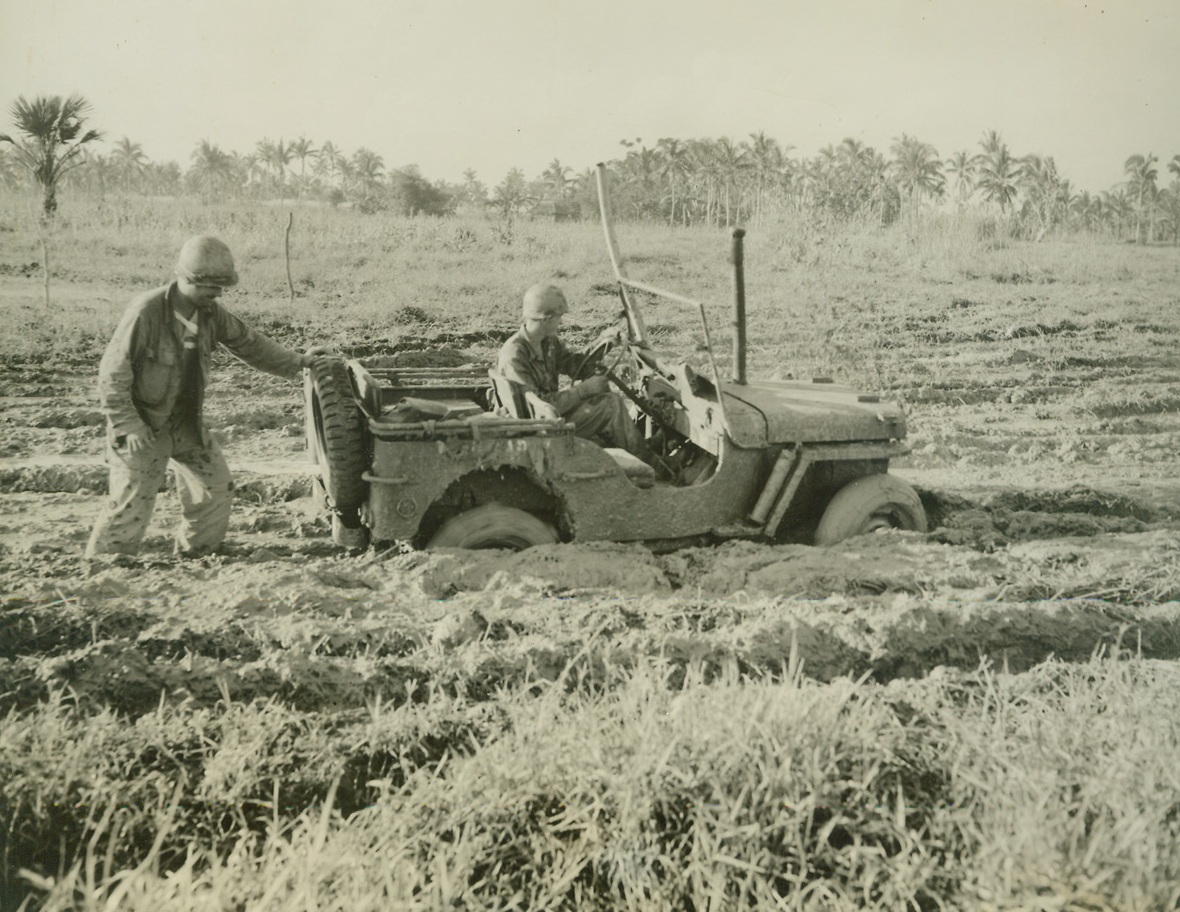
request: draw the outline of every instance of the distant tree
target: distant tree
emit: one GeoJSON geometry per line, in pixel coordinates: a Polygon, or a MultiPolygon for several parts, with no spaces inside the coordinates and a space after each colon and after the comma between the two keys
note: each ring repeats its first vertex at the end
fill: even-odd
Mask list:
{"type": "Polygon", "coordinates": [[[466,169],[463,174],[463,182],[460,193],[460,200],[467,205],[477,207],[483,207],[488,201],[488,194],[486,186],[478,179],[477,172],[473,169],[466,169]]]}
{"type": "Polygon", "coordinates": [[[395,211],[401,214],[410,216],[425,215],[441,216],[453,212],[455,200],[442,184],[432,183],[423,177],[417,165],[411,164],[392,171],[389,176],[390,199],[395,211]]]}
{"type": "Polygon", "coordinates": [[[1024,202],[1022,214],[1032,225],[1038,240],[1058,221],[1063,212],[1061,196],[1064,188],[1066,205],[1069,194],[1067,182],[1062,182],[1058,176],[1054,158],[1031,154],[1020,159],[1017,181],[1024,192],[1024,202]]]}
{"type": "Polygon", "coordinates": [[[511,168],[501,183],[494,188],[491,201],[493,207],[505,214],[517,214],[536,200],[530,193],[523,172],[518,168],[511,168]]]}
{"type": "Polygon", "coordinates": [[[0,186],[11,188],[16,186],[19,181],[19,177],[18,166],[14,156],[5,148],[0,147],[0,186]]]}
{"type": "Polygon", "coordinates": [[[306,167],[306,160],[316,155],[311,140],[304,136],[300,136],[297,140],[291,142],[288,147],[291,157],[299,162],[300,168],[296,189],[297,195],[301,197],[307,186],[306,167]]]}
{"type": "Polygon", "coordinates": [[[265,138],[256,144],[256,151],[263,163],[274,171],[275,184],[281,199],[285,196],[287,168],[293,157],[292,148],[281,139],[273,143],[269,138],[265,138]]]}
{"type": "Polygon", "coordinates": [[[568,195],[571,182],[569,175],[573,169],[561,164],[559,160],[555,157],[542,174],[541,179],[551,192],[555,199],[565,199],[568,195]]]}
{"type": "Polygon", "coordinates": [[[338,161],[343,157],[340,151],[331,141],[325,141],[315,155],[316,160],[313,166],[313,173],[317,178],[331,180],[339,178],[338,161]]]}
{"type": "Polygon", "coordinates": [[[1134,213],[1134,206],[1127,194],[1125,187],[1120,186],[1110,191],[1103,191],[1100,195],[1102,202],[1105,223],[1110,227],[1116,239],[1122,239],[1125,227],[1131,220],[1134,213]]]}
{"type": "Polygon", "coordinates": [[[351,161],[354,171],[354,178],[360,186],[363,193],[371,193],[379,186],[384,168],[384,162],[382,156],[362,146],[354,152],[351,161]]]}
{"type": "Polygon", "coordinates": [[[947,159],[944,164],[946,172],[955,177],[955,198],[957,205],[962,208],[975,190],[976,166],[974,157],[967,150],[960,150],[947,159]]]}
{"type": "Polygon", "coordinates": [[[0,134],[0,142],[11,144],[16,162],[27,170],[42,189],[42,219],[51,219],[57,208],[57,188],[64,175],[80,163],[80,155],[85,145],[101,138],[99,130],[84,130],[86,116],[90,114],[90,105],[81,95],[73,94],[64,99],[60,96],[37,97],[29,101],[20,95],[10,111],[17,130],[22,135],[15,138],[7,134],[0,134]]]}
{"type": "Polygon", "coordinates": [[[903,133],[901,137],[894,140],[891,150],[893,157],[890,167],[901,197],[909,202],[911,208],[925,199],[940,196],[943,192],[945,184],[941,160],[933,146],[903,133]]]}
{"type": "Polygon", "coordinates": [[[300,165],[300,172],[301,176],[305,175],[307,158],[314,156],[316,151],[312,145],[312,141],[305,136],[301,136],[296,140],[291,142],[288,147],[291,157],[299,161],[300,165]]]}
{"type": "Polygon", "coordinates": [[[752,163],[746,149],[728,138],[724,137],[715,142],[714,150],[725,209],[725,226],[727,227],[741,220],[742,201],[740,195],[734,193],[740,186],[745,172],[751,168],[752,163]],[[734,195],[738,197],[735,204],[734,195]]]}
{"type": "MultiPolygon", "coordinates": [[[[1154,154],[1142,155],[1136,154],[1129,157],[1124,164],[1124,172],[1128,178],[1127,184],[1129,193],[1135,200],[1136,226],[1136,243],[1142,243],[1144,238],[1143,225],[1144,210],[1148,203],[1153,209],[1157,192],[1156,183],[1158,172],[1154,166],[1158,160],[1154,154]]],[[[1154,232],[1153,218],[1149,226],[1149,241],[1154,232]]]]}
{"type": "Polygon", "coordinates": [[[77,165],[63,178],[62,186],[79,187],[90,193],[94,193],[103,196],[109,188],[119,183],[120,177],[112,156],[105,156],[91,148],[84,148],[77,160],[77,165]]]}
{"type": "Polygon", "coordinates": [[[179,164],[174,161],[163,163],[149,163],[145,179],[146,185],[149,193],[154,195],[171,196],[178,195],[182,189],[182,174],[179,164]]]}
{"type": "Polygon", "coordinates": [[[130,192],[133,184],[139,180],[147,169],[148,159],[139,143],[132,143],[130,139],[125,136],[115,145],[110,154],[111,163],[116,175],[122,184],[124,192],[130,192]]]}
{"type": "Polygon", "coordinates": [[[1180,182],[1174,182],[1171,186],[1159,192],[1158,201],[1164,224],[1170,231],[1174,244],[1180,245],[1180,182]]]}
{"type": "Polygon", "coordinates": [[[660,138],[656,146],[659,156],[659,172],[667,191],[669,206],[669,224],[675,224],[677,217],[677,203],[680,198],[683,218],[686,225],[688,220],[688,207],[683,204],[691,170],[687,144],[673,138],[660,138]]]}
{"type": "Polygon", "coordinates": [[[975,160],[978,170],[977,187],[985,200],[998,204],[1002,215],[1008,216],[1017,193],[1018,165],[997,132],[993,130],[986,133],[980,144],[983,151],[975,160]]]}
{"type": "Polygon", "coordinates": [[[188,179],[195,190],[207,198],[214,199],[220,198],[229,192],[234,186],[235,170],[232,156],[224,152],[215,144],[202,139],[192,154],[192,165],[188,173],[188,179]]]}
{"type": "Polygon", "coordinates": [[[753,220],[758,225],[762,224],[768,195],[771,189],[779,184],[784,170],[785,162],[785,152],[776,139],[767,135],[763,130],[749,135],[749,142],[745,144],[749,163],[749,171],[753,178],[754,186],[753,220]]]}

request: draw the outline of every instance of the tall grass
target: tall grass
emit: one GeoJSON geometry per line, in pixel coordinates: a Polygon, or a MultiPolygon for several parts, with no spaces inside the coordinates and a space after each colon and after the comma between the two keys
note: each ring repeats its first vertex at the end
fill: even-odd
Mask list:
{"type": "MultiPolygon", "coordinates": [[[[440,695],[407,712],[398,730],[425,746],[432,731],[435,746],[373,776],[363,808],[347,798],[347,744],[375,746],[389,718],[378,711],[350,726],[310,716],[296,739],[277,738],[266,707],[221,708],[220,750],[237,759],[252,788],[229,793],[211,761],[175,785],[138,790],[151,801],[105,796],[126,817],[119,832],[143,831],[130,855],[111,850],[114,812],[91,813],[74,843],[77,858],[58,874],[41,870],[24,877],[46,910],[114,908],[328,910],[475,908],[500,909],[1164,909],[1180,902],[1180,673],[1174,664],[1097,656],[1080,666],[1049,662],[1017,677],[983,669],[879,686],[847,679],[816,685],[788,667],[781,676],[749,678],[732,666],[718,677],[693,671],[675,688],[658,662],[613,670],[594,687],[578,687],[575,669],[555,685],[502,691],[493,699],[493,726],[471,726],[470,708],[440,695]],[[289,756],[302,743],[302,775],[318,784],[302,809],[291,809],[265,795],[279,780],[249,772],[289,756]],[[266,811],[216,839],[193,822],[206,789],[249,807],[251,794],[266,811]],[[467,714],[468,724],[449,729],[441,722],[467,714]]],[[[5,721],[5,728],[60,728],[71,713],[53,710],[5,721]]],[[[36,755],[4,750],[9,777],[16,755],[28,766],[36,755]]],[[[182,712],[169,725],[188,727],[182,712]]]]}

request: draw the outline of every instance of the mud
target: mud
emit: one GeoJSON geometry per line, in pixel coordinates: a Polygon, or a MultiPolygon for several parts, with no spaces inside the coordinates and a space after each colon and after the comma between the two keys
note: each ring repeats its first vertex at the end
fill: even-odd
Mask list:
{"type": "MultiPolygon", "coordinates": [[[[235,472],[236,503],[225,553],[195,562],[174,559],[169,534],[178,503],[166,486],[140,557],[87,563],[79,555],[105,495],[102,418],[93,399],[96,353],[8,359],[0,375],[0,711],[62,691],[136,715],[167,701],[272,698],[306,710],[358,709],[377,699],[395,706],[441,690],[480,700],[505,685],[577,674],[582,682],[646,655],[667,663],[674,674],[736,667],[752,674],[780,674],[792,663],[817,680],[864,675],[883,681],[987,663],[1019,672],[1050,656],[1081,661],[1097,651],[1128,650],[1169,661],[1180,657],[1180,369],[1171,314],[1147,307],[1137,320],[1117,321],[1074,310],[1022,319],[1000,320],[986,292],[978,290],[900,320],[880,347],[891,372],[881,387],[909,405],[912,452],[893,467],[918,490],[930,520],[929,533],[884,535],[823,549],[738,542],[657,554],[637,545],[562,545],[515,554],[382,551],[349,556],[335,549],[306,458],[300,384],[257,374],[228,357],[217,360],[207,416],[235,472]]],[[[487,363],[504,333],[437,329],[407,310],[400,321],[411,331],[393,341],[357,336],[347,352],[381,366],[487,363]]],[[[991,283],[1049,293],[1045,277],[992,276],[991,283]]],[[[311,327],[264,327],[291,344],[311,345],[311,327]]]]}

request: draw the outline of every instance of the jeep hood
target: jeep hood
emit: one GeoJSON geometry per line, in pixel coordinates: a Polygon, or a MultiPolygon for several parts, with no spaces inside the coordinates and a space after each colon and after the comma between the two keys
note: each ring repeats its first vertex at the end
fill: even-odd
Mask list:
{"type": "Polygon", "coordinates": [[[828,383],[789,381],[757,381],[742,385],[723,383],[731,437],[739,447],[756,447],[778,443],[821,442],[883,441],[905,438],[907,420],[899,405],[851,388],[828,383]]]}

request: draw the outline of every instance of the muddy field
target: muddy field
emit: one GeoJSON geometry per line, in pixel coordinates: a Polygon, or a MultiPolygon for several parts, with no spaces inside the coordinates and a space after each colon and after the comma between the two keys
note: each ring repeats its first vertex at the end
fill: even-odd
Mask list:
{"type": "MultiPolygon", "coordinates": [[[[877,535],[826,549],[741,542],[656,554],[639,545],[558,545],[522,552],[429,553],[392,549],[347,555],[334,547],[306,456],[300,385],[253,372],[230,357],[218,356],[206,414],[236,475],[236,501],[226,553],[196,561],[174,560],[169,532],[178,505],[172,492],[162,492],[142,555],[87,563],[80,554],[103,499],[102,418],[92,396],[100,350],[20,352],[0,364],[0,710],[25,710],[54,699],[135,719],[163,707],[230,707],[261,699],[346,725],[353,712],[426,703],[444,693],[475,707],[533,682],[604,676],[650,659],[672,676],[797,674],[821,684],[848,677],[883,685],[977,670],[1022,673],[1051,658],[1081,664],[1096,655],[1174,661],[1180,657],[1180,261],[1172,248],[1116,252],[1124,263],[1090,278],[1075,265],[916,276],[909,266],[794,278],[802,297],[786,323],[800,330],[784,340],[771,333],[774,315],[752,315],[751,375],[805,375],[813,369],[880,390],[908,406],[912,452],[892,467],[919,491],[930,520],[930,532],[877,535]],[[820,350],[791,370],[781,352],[804,342],[820,350]],[[851,321],[841,315],[848,300],[874,302],[851,321]]],[[[324,331],[338,351],[400,363],[489,364],[510,326],[477,333],[399,325],[381,340],[347,327],[324,331]]],[[[373,803],[394,760],[358,746],[333,794],[345,815],[373,803]]],[[[291,326],[263,320],[266,331],[296,347],[322,342],[310,320],[291,326]]],[[[2,274],[0,292],[8,302],[35,300],[33,275],[2,274]]],[[[44,872],[72,858],[47,845],[42,856],[10,860],[44,872]]],[[[648,325],[693,358],[691,342],[663,332],[658,311],[648,325]]],[[[57,293],[81,301],[95,286],[82,278],[57,293]]],[[[591,318],[568,327],[574,341],[591,338],[597,328],[591,318]]],[[[308,799],[295,787],[287,809],[298,814],[308,799]]],[[[103,290],[115,314],[123,293],[103,290]]]]}
{"type": "MultiPolygon", "coordinates": [[[[352,557],[335,550],[307,463],[299,384],[258,374],[225,356],[209,391],[209,415],[238,479],[228,553],[195,563],[174,561],[168,536],[177,502],[163,492],[141,557],[87,566],[79,555],[106,488],[101,456],[102,420],[92,396],[97,356],[11,360],[0,369],[4,437],[0,471],[0,588],[4,593],[3,700],[22,704],[62,685],[130,709],[156,702],[160,693],[209,695],[223,679],[250,695],[293,694],[306,707],[362,703],[371,693],[404,694],[405,681],[440,674],[430,643],[453,636],[485,636],[513,651],[535,634],[575,652],[588,624],[617,625],[639,650],[667,649],[671,632],[691,654],[732,654],[757,666],[778,664],[783,637],[806,630],[806,672],[822,680],[845,674],[920,675],[943,663],[974,668],[982,659],[1023,667],[1051,655],[1081,658],[1106,644],[1171,659],[1180,654],[1174,603],[1180,596],[1180,357],[1175,348],[1178,300],[1123,302],[1117,320],[1106,305],[1069,302],[1076,315],[1040,323],[1033,317],[1087,291],[1046,285],[1011,288],[993,278],[974,282],[1004,304],[947,295],[949,306],[925,314],[917,301],[878,356],[902,365],[890,394],[905,399],[911,414],[913,453],[894,467],[922,493],[932,532],[855,541],[832,550],[741,543],[656,555],[639,546],[556,546],[520,555],[377,552],[352,557]],[[1002,321],[1028,307],[1026,320],[996,327],[1002,321]],[[343,661],[363,644],[367,662],[343,661]],[[768,648],[761,629],[774,629],[776,646],[768,648]]],[[[489,363],[500,336],[413,338],[365,354],[415,364],[432,348],[450,362],[489,363]]],[[[512,674],[491,649],[492,674],[512,674]]]]}

